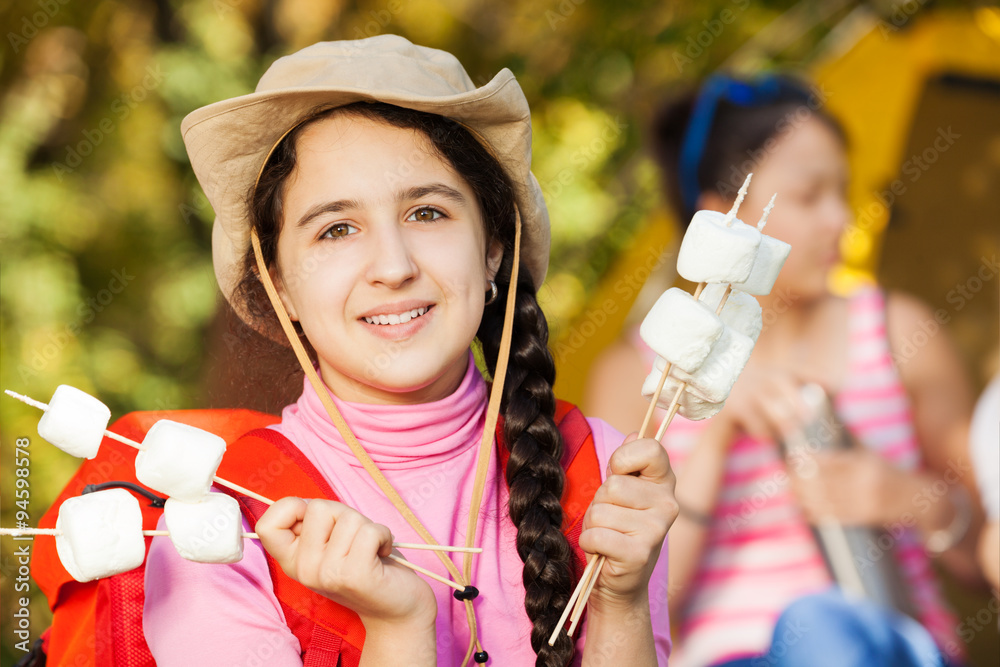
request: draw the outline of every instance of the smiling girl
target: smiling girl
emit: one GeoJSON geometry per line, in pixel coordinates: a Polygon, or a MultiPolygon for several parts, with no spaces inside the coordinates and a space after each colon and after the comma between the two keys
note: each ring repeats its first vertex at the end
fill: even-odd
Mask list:
{"type": "Polygon", "coordinates": [[[655,440],[632,440],[554,398],[545,318],[535,297],[548,262],[548,219],[539,186],[530,172],[530,114],[523,94],[507,69],[478,89],[453,57],[391,35],[357,41],[318,44],[275,62],[253,93],[192,112],[181,127],[193,167],[216,213],[212,252],[221,289],[238,314],[256,330],[293,346],[306,374],[302,396],[271,427],[252,432],[229,447],[224,464],[252,474],[277,461],[283,474],[259,492],[282,498],[270,507],[239,495],[247,530],[257,530],[261,542],[248,541],[242,562],[204,566],[180,558],[166,539],[155,538],[147,560],[143,630],[156,664],[379,665],[462,665],[472,660],[500,665],[665,664],[670,647],[665,594],[666,550],[660,547],[676,512],[669,460],[655,440]],[[563,633],[552,648],[546,643],[581,573],[584,551],[608,556],[576,642],[563,633]],[[484,553],[455,560],[426,551],[408,551],[407,560],[462,584],[460,594],[389,559],[394,541],[476,545],[484,553]],[[470,347],[477,340],[492,384],[478,370],[470,347]]]}

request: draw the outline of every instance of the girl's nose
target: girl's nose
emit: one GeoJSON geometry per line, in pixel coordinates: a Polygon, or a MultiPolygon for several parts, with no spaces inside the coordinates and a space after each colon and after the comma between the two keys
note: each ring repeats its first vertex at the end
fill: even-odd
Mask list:
{"type": "Polygon", "coordinates": [[[379,230],[370,250],[371,254],[367,275],[369,282],[373,284],[380,284],[393,288],[401,287],[416,276],[418,272],[418,268],[406,239],[404,230],[397,224],[390,223],[379,226],[379,230]]]}
{"type": "Polygon", "coordinates": [[[825,225],[835,233],[839,234],[844,231],[851,222],[852,216],[850,207],[846,199],[841,196],[834,196],[829,198],[823,212],[823,217],[825,225]]]}

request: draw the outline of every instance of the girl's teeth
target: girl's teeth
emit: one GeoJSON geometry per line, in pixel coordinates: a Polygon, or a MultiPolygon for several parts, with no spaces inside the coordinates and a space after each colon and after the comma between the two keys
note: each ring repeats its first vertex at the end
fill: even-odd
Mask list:
{"type": "Polygon", "coordinates": [[[427,307],[421,307],[398,315],[394,314],[389,315],[365,316],[365,321],[371,324],[386,325],[392,325],[406,323],[415,318],[421,316],[427,312],[427,307]]]}

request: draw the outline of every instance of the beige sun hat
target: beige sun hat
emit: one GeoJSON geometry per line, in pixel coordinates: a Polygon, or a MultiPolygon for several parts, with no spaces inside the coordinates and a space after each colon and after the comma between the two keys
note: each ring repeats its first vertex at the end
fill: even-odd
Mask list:
{"type": "Polygon", "coordinates": [[[361,40],[318,43],[274,62],[262,77],[254,93],[214,103],[191,112],[181,123],[181,131],[194,171],[216,215],[212,236],[214,268],[220,289],[242,318],[248,319],[232,298],[250,240],[247,196],[269,154],[284,135],[317,108],[341,106],[360,101],[377,101],[449,117],[469,129],[496,157],[512,181],[522,224],[521,258],[537,290],[547,271],[550,243],[549,219],[541,188],[531,172],[531,123],[528,103],[513,74],[505,67],[487,85],[477,88],[457,59],[448,52],[416,45],[397,35],[381,35],[361,40]]]}

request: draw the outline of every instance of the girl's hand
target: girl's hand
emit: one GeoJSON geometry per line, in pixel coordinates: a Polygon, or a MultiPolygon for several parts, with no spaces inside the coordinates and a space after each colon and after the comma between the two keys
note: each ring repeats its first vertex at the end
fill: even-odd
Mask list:
{"type": "Polygon", "coordinates": [[[589,602],[594,610],[627,608],[646,599],[649,581],[668,530],[678,515],[678,506],[674,497],[675,477],[665,450],[655,439],[637,439],[634,433],[611,455],[607,479],[598,490],[584,518],[579,543],[584,552],[602,554],[607,558],[589,602]]]}
{"type": "Polygon", "coordinates": [[[897,521],[911,504],[911,476],[891,464],[878,454],[860,445],[848,451],[818,452],[810,456],[807,464],[790,469],[790,483],[808,520],[814,524],[823,519],[833,519],[844,525],[879,525],[897,521]]]}
{"type": "MultiPolygon", "coordinates": [[[[799,391],[805,380],[786,369],[769,364],[754,365],[752,359],[734,385],[724,407],[712,422],[720,421],[727,425],[733,434],[740,431],[752,437],[770,439],[777,442],[799,429],[810,419],[810,411],[799,395],[799,391]]],[[[724,444],[731,444],[731,437],[724,444]]]]}
{"type": "Polygon", "coordinates": [[[392,534],[386,526],[375,523],[342,503],[321,499],[304,500],[292,497],[277,500],[258,520],[256,530],[264,548],[279,564],[285,573],[305,586],[355,611],[369,631],[377,624],[405,625],[412,628],[433,627],[437,609],[434,595],[428,584],[412,571],[386,559],[392,552],[392,534]]]}

